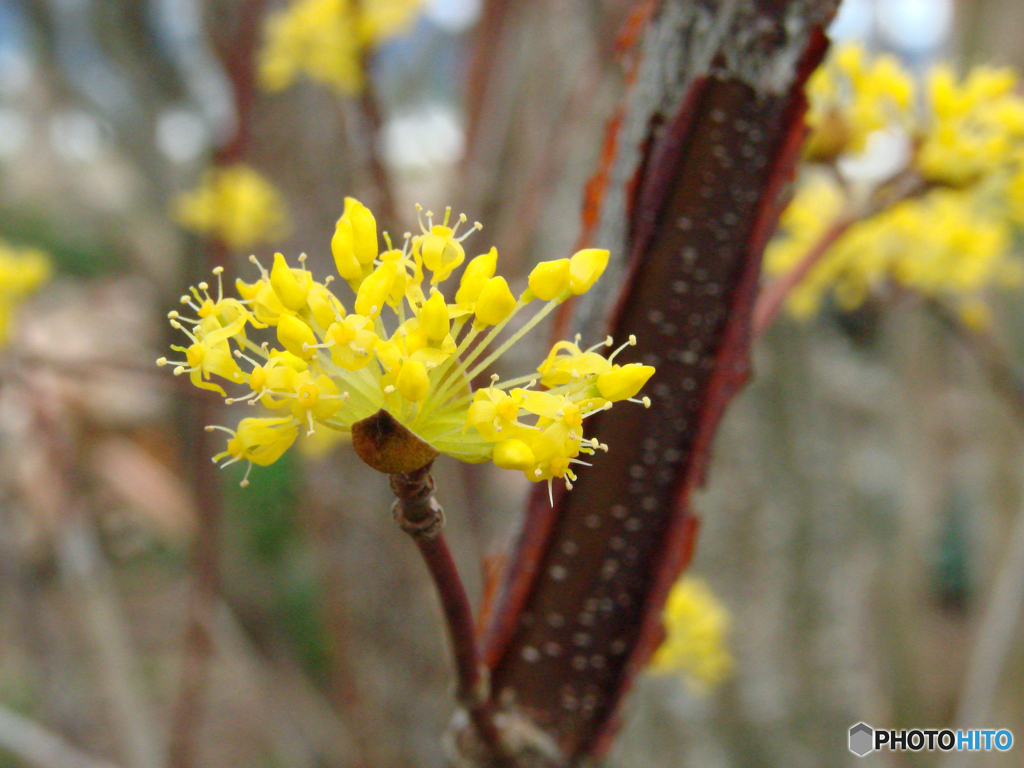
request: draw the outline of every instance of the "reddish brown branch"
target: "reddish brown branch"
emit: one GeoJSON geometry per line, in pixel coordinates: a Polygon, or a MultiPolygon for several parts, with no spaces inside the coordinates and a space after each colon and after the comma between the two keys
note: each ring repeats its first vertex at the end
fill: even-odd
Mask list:
{"type": "Polygon", "coordinates": [[[848,230],[855,222],[854,217],[844,216],[835,221],[801,259],[793,269],[772,281],[762,289],[756,301],[752,318],[752,333],[755,338],[760,337],[777,315],[789,294],[809,273],[825,254],[848,230]]]}
{"type": "Polygon", "coordinates": [[[781,276],[762,288],[755,305],[752,318],[752,337],[759,338],[775,318],[790,293],[810,272],[836,242],[854,225],[882,212],[903,201],[920,196],[932,188],[931,184],[917,174],[912,163],[879,185],[863,208],[847,211],[838,217],[811,247],[791,271],[781,276]]]}
{"type": "Polygon", "coordinates": [[[1024,423],[1024,380],[1011,362],[1005,349],[992,334],[967,326],[953,310],[939,300],[927,300],[926,306],[960,341],[986,372],[996,390],[1005,397],[1016,416],[1024,423]]]}
{"type": "MultiPolygon", "coordinates": [[[[216,597],[219,590],[219,531],[222,511],[216,469],[209,458],[214,452],[212,439],[204,427],[215,420],[216,403],[208,396],[199,399],[191,413],[186,436],[188,440],[197,508],[197,526],[192,565],[194,581],[189,598],[188,615],[183,646],[182,667],[178,693],[172,708],[168,752],[168,765],[172,768],[189,768],[196,763],[197,742],[210,675],[210,662],[213,652],[211,625],[216,597]]],[[[214,162],[221,166],[237,161],[243,156],[248,137],[248,118],[254,98],[254,51],[258,37],[264,0],[250,0],[244,4],[230,51],[225,56],[225,65],[234,88],[237,120],[236,136],[216,152],[214,162]]],[[[221,241],[211,241],[200,257],[204,270],[227,260],[227,249],[221,241]]]]}
{"type": "Polygon", "coordinates": [[[466,710],[479,738],[496,765],[505,764],[504,751],[499,733],[494,721],[487,680],[482,671],[472,610],[456,565],[442,533],[445,514],[434,496],[434,483],[430,473],[431,463],[413,472],[390,475],[390,485],[396,497],[393,513],[399,526],[412,537],[421,553],[437,589],[451,642],[455,662],[457,699],[466,710]]]}

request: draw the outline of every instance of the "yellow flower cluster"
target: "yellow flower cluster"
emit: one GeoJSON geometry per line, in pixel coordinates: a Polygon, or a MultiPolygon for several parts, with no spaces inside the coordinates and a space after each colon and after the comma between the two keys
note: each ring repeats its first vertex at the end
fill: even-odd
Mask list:
{"type": "Polygon", "coordinates": [[[939,184],[960,185],[971,183],[986,174],[1005,171],[1008,164],[1019,173],[1024,156],[1024,98],[1017,94],[1019,77],[1009,68],[976,67],[960,82],[948,65],[937,65],[927,75],[922,89],[894,57],[885,54],[871,59],[860,45],[848,45],[838,48],[833,56],[809,79],[807,90],[809,103],[807,121],[812,131],[804,151],[812,161],[829,161],[864,150],[869,134],[886,128],[907,134],[916,149],[913,164],[922,177],[939,184]]]}
{"type": "Polygon", "coordinates": [[[49,279],[52,273],[52,267],[49,257],[41,250],[29,247],[17,247],[0,242],[0,344],[6,344],[10,336],[11,321],[17,308],[22,301],[38,289],[40,285],[49,279]]]}
{"type": "Polygon", "coordinates": [[[830,163],[863,150],[869,133],[882,129],[905,133],[912,151],[901,180],[918,179],[914,192],[892,204],[879,206],[871,202],[876,192],[840,182],[843,167],[805,171],[795,196],[780,222],[780,233],[765,254],[765,272],[770,275],[787,273],[800,263],[833,223],[864,209],[869,210],[826,250],[787,299],[789,309],[798,317],[812,314],[830,292],[841,309],[855,309],[872,293],[897,284],[959,307],[965,320],[982,324],[988,315],[984,295],[989,288],[1019,285],[1022,265],[1014,253],[1014,240],[1024,219],[1024,99],[1016,94],[1017,78],[1011,71],[980,67],[959,83],[947,66],[935,67],[928,75],[923,95],[891,56],[868,60],[860,47],[843,48],[813,76],[808,88],[812,133],[807,152],[808,160],[830,163]]]}
{"type": "Polygon", "coordinates": [[[363,88],[363,68],[361,60],[365,49],[406,30],[423,0],[294,0],[289,7],[271,15],[267,21],[264,47],[260,51],[258,72],[261,85],[268,91],[280,91],[294,83],[301,73],[313,80],[330,86],[343,95],[357,94],[363,88]]]}
{"type": "Polygon", "coordinates": [[[733,668],[733,661],[727,646],[730,618],[728,613],[702,579],[686,576],[677,581],[670,592],[662,615],[667,637],[652,659],[651,670],[658,673],[683,673],[693,687],[700,691],[714,687],[728,678],[733,668]]]}
{"type": "MultiPolygon", "coordinates": [[[[814,314],[829,293],[841,310],[856,310],[870,295],[877,295],[894,284],[944,301],[961,310],[962,317],[973,324],[983,324],[988,316],[984,299],[987,289],[1019,286],[1024,278],[1024,265],[1013,252],[1013,226],[990,201],[968,190],[938,188],[921,198],[902,201],[851,226],[824,254],[799,284],[792,289],[787,300],[789,310],[800,319],[814,314]]],[[[766,250],[764,266],[768,274],[785,274],[794,268],[843,210],[845,200],[836,182],[823,174],[814,174],[806,180],[781,218],[781,233],[766,250]]]]}
{"type": "Polygon", "coordinates": [[[246,248],[258,243],[281,238],[287,234],[290,225],[285,203],[272,184],[254,169],[244,163],[208,170],[196,190],[182,194],[175,200],[172,213],[176,222],[191,231],[216,237],[232,249],[246,248]]]}
{"type": "Polygon", "coordinates": [[[979,67],[971,71],[962,83],[958,83],[952,71],[946,66],[938,66],[930,74],[927,85],[929,112],[918,132],[921,145],[917,154],[917,168],[924,177],[938,183],[959,186],[970,184],[993,174],[1007,174],[1019,179],[1024,171],[1024,99],[1018,93],[1018,77],[1011,69],[979,67]]]}
{"type": "Polygon", "coordinates": [[[244,387],[244,393],[227,401],[263,405],[282,414],[276,418],[245,418],[230,434],[226,451],[215,458],[265,465],[275,462],[297,437],[300,427],[312,432],[318,424],[343,432],[383,410],[438,452],[469,462],[493,461],[499,467],[523,471],[530,480],[576,479],[571,465],[585,463],[577,457],[608,447],[583,437],[584,418],[621,400],[649,403],[635,398],[655,369],[641,364],[616,365],[615,358],[633,339],[605,358],[596,351],[613,343],[610,338],[588,350],[567,342],[557,343],[535,373],[502,381],[494,374],[489,386],[474,391],[471,383],[567,298],[587,292],[606,268],[608,251],[587,248],[568,258],[538,264],[529,275],[529,287],[517,297],[497,271],[497,252],[494,248],[468,261],[452,303],[441,292],[443,284],[466,259],[463,242],[480,224],[459,235],[465,216],[449,227],[450,208],[438,224],[429,212],[418,236],[406,235],[402,248],[395,248],[385,232],[386,249],[380,251],[375,216],[357,200],[348,197],[331,243],[336,270],[355,292],[348,310],[329,288],[332,276],[319,283],[305,267],[305,254],[291,267],[279,253],[268,271],[258,264],[262,276],[254,282],[235,281],[239,298],[225,298],[219,269],[216,299],[202,282],[181,300],[196,316],[170,312],[171,325],[188,336],[189,345],[171,347],[185,356],[179,362],[156,361],[190,377],[195,386],[227,394],[210,376],[244,387]],[[537,311],[491,352],[492,342],[529,306],[537,311]],[[252,333],[271,328],[276,344],[251,338],[252,333]],[[392,319],[390,331],[384,323],[385,309],[392,319]]]}
{"type": "Polygon", "coordinates": [[[883,55],[870,61],[862,47],[854,45],[839,47],[833,56],[811,76],[807,83],[808,107],[806,119],[812,130],[804,149],[810,159],[830,159],[843,152],[858,152],[863,150],[868,136],[873,132],[906,121],[914,97],[912,80],[892,55],[883,55]]]}

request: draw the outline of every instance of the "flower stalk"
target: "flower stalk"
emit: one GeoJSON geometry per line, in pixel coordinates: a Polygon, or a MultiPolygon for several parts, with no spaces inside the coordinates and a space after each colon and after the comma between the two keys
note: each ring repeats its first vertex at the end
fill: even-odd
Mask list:
{"type": "Polygon", "coordinates": [[[413,540],[420,552],[436,587],[452,646],[456,676],[456,699],[466,710],[478,737],[497,765],[509,765],[500,734],[494,720],[488,682],[480,661],[475,626],[469,601],[456,565],[443,535],[444,511],[434,495],[435,487],[431,473],[432,461],[417,470],[389,475],[389,482],[396,499],[392,509],[395,521],[413,540]]]}

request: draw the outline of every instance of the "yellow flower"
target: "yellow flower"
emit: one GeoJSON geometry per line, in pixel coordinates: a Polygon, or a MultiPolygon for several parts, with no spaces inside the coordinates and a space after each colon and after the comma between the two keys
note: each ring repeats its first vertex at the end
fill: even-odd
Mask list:
{"type": "Polygon", "coordinates": [[[225,458],[229,459],[220,466],[226,466],[242,460],[248,461],[248,468],[240,484],[244,487],[248,484],[248,477],[253,464],[264,466],[274,463],[294,442],[298,434],[298,427],[291,418],[246,418],[239,423],[237,431],[217,426],[207,426],[207,431],[218,429],[225,431],[230,435],[225,451],[212,457],[214,462],[225,458]]]}
{"type": "Polygon", "coordinates": [[[363,87],[362,59],[366,48],[401,33],[407,28],[423,0],[294,0],[288,8],[274,13],[267,20],[264,45],[259,54],[258,71],[260,83],[267,91],[280,91],[294,83],[302,73],[313,80],[330,86],[343,95],[357,94],[363,87]]]}
{"type": "Polygon", "coordinates": [[[648,365],[615,363],[618,354],[636,342],[634,336],[606,357],[597,351],[612,345],[611,337],[585,351],[576,343],[557,343],[536,371],[501,382],[493,375],[489,386],[474,392],[471,383],[566,299],[589,289],[604,271],[609,252],[591,248],[534,271],[529,287],[517,297],[497,270],[496,248],[469,261],[453,304],[446,301],[442,285],[465,259],[464,240],[481,227],[479,223],[459,235],[464,216],[449,228],[450,208],[439,225],[428,211],[420,233],[395,249],[384,232],[387,249],[379,253],[374,215],[355,200],[348,198],[332,244],[336,265],[355,293],[351,313],[329,287],[331,276],[320,283],[306,267],[304,255],[294,268],[278,253],[269,272],[257,262],[261,275],[254,283],[236,282],[240,298],[224,298],[221,268],[214,270],[218,283],[216,301],[203,282],[182,299],[196,317],[170,312],[171,324],[187,335],[192,344],[172,347],[186,356],[183,361],[158,360],[159,365],[174,365],[176,374],[188,373],[196,386],[225,393],[213,376],[248,390],[227,400],[257,403],[292,416],[244,420],[219,458],[270,464],[293,442],[300,426],[313,434],[320,425],[344,434],[382,409],[434,450],[468,462],[493,461],[499,467],[521,471],[532,481],[563,479],[570,488],[580,456],[608,447],[584,436],[583,422],[590,415],[626,399],[649,407],[649,399],[635,397],[655,370],[648,365]],[[529,308],[534,314],[501,343],[497,341],[511,321],[529,308]],[[250,338],[263,330],[264,341],[250,338]],[[547,391],[535,389],[538,377],[547,391]]]}
{"type": "MultiPolygon", "coordinates": [[[[937,189],[919,198],[902,201],[852,226],[836,240],[786,298],[789,310],[797,317],[807,317],[814,313],[829,294],[841,310],[856,310],[870,295],[877,295],[894,284],[963,308],[970,306],[969,316],[975,321],[983,315],[977,307],[991,289],[1012,286],[1020,281],[1021,262],[1013,250],[1013,229],[1003,207],[993,205],[990,195],[973,190],[937,189]]],[[[838,187],[823,176],[815,175],[800,188],[781,220],[781,234],[769,245],[764,260],[766,275],[789,273],[842,211],[843,199],[838,187]]]]}
{"type": "Polygon", "coordinates": [[[10,336],[11,322],[15,312],[22,301],[37,290],[41,284],[47,281],[52,273],[52,267],[49,257],[41,250],[29,247],[17,247],[0,242],[0,345],[6,344],[10,336]]]}
{"type": "Polygon", "coordinates": [[[730,626],[729,614],[702,580],[691,576],[684,576],[672,587],[662,615],[667,637],[652,659],[651,670],[658,673],[683,673],[697,691],[707,690],[723,682],[732,673],[733,661],[727,646],[727,637],[730,626]]]}
{"type": "Polygon", "coordinates": [[[252,168],[243,164],[208,170],[197,188],[178,197],[173,205],[173,219],[183,227],[197,233],[211,235],[219,239],[231,249],[245,249],[257,243],[281,238],[288,233],[289,222],[285,204],[272,184],[252,168]]]}
{"type": "Polygon", "coordinates": [[[865,147],[867,138],[872,132],[893,125],[909,125],[914,94],[913,81],[893,56],[885,55],[869,60],[863,48],[856,44],[849,44],[838,48],[808,81],[807,90],[809,103],[806,119],[812,130],[805,147],[805,153],[811,160],[830,160],[841,154],[861,152],[865,147]]]}
{"type": "Polygon", "coordinates": [[[921,132],[922,140],[917,156],[917,167],[926,178],[945,184],[962,186],[1010,165],[1020,168],[1024,146],[1024,100],[1016,94],[1018,79],[1011,70],[977,67],[959,84],[950,68],[940,65],[930,73],[927,87],[929,114],[921,132]]]}

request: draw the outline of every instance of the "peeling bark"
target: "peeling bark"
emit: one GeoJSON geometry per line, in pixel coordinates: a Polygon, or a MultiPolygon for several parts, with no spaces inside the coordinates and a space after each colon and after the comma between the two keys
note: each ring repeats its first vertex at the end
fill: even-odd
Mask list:
{"type": "MultiPolygon", "coordinates": [[[[687,503],[701,481],[715,430],[723,409],[747,377],[750,320],[763,250],[781,209],[783,187],[790,178],[803,139],[804,83],[828,47],[823,29],[835,11],[836,2],[736,2],[664,4],[648,25],[631,93],[613,138],[594,242],[629,257],[611,267],[604,286],[622,286],[608,331],[619,341],[634,333],[640,342],[623,352],[621,361],[654,364],[659,370],[645,390],[654,401],[648,411],[619,408],[592,417],[591,434],[612,447],[609,454],[598,454],[570,493],[558,492],[552,510],[544,487],[534,494],[497,611],[485,640],[495,700],[504,710],[531,721],[557,741],[568,765],[605,751],[615,734],[617,709],[634,676],[662,640],[660,614],[669,588],[689,560],[697,526],[687,503]]],[[[592,329],[612,298],[596,293],[577,308],[577,327],[592,329]]]]}

